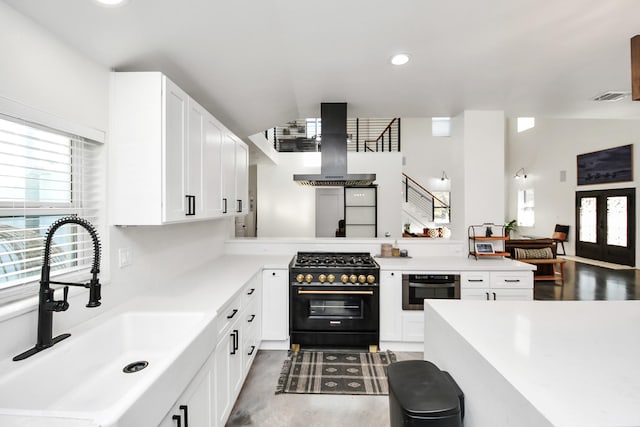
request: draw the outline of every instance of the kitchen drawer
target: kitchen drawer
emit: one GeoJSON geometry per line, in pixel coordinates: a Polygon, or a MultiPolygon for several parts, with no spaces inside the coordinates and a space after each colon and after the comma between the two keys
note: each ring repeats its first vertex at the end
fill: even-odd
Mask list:
{"type": "Polygon", "coordinates": [[[524,272],[491,272],[491,287],[495,288],[514,289],[533,288],[533,273],[529,270],[524,272]]]}
{"type": "Polygon", "coordinates": [[[460,274],[460,284],[461,290],[466,289],[473,289],[486,288],[490,286],[490,272],[465,272],[460,274]]]}
{"type": "Polygon", "coordinates": [[[228,334],[231,326],[236,320],[240,318],[241,314],[241,295],[237,295],[218,312],[218,333],[216,341],[217,343],[224,336],[228,334]]]}
{"type": "Polygon", "coordinates": [[[259,277],[255,277],[251,279],[247,285],[243,288],[242,295],[242,306],[246,307],[255,301],[260,301],[260,284],[262,277],[259,277]]]}

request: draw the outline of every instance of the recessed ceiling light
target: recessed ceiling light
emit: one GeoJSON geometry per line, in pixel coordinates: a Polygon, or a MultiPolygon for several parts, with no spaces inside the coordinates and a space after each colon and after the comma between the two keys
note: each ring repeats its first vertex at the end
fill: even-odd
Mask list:
{"type": "Polygon", "coordinates": [[[410,58],[408,54],[400,53],[402,54],[397,54],[392,57],[390,62],[394,65],[403,65],[409,62],[410,58]]]}
{"type": "Polygon", "coordinates": [[[120,6],[126,3],[129,0],[95,0],[97,3],[103,6],[112,7],[120,6]]]}

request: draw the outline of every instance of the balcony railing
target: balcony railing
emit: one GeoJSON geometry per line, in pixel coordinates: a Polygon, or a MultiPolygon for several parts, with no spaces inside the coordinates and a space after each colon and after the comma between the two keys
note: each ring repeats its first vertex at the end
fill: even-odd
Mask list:
{"type": "MultiPolygon", "coordinates": [[[[400,151],[401,147],[400,118],[365,119],[359,118],[347,119],[347,151],[363,152],[367,151],[371,152],[400,151]]],[[[265,131],[265,136],[273,145],[276,150],[282,152],[298,152],[321,151],[321,135],[310,135],[307,131],[306,121],[304,119],[290,122],[283,126],[278,126],[265,131]]]]}

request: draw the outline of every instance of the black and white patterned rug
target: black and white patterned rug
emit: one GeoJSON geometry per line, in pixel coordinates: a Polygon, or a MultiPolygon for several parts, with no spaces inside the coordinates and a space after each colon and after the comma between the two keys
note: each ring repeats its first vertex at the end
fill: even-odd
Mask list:
{"type": "Polygon", "coordinates": [[[374,353],[301,351],[296,353],[290,353],[289,359],[285,360],[277,388],[275,393],[330,394],[377,395],[388,395],[386,368],[389,364],[396,361],[395,355],[390,351],[374,353]]]}

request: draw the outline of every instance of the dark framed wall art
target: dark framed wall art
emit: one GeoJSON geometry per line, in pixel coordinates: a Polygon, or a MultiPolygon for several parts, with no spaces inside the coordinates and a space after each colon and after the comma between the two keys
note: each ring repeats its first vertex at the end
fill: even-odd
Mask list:
{"type": "Polygon", "coordinates": [[[606,183],[632,181],[633,179],[633,144],[623,146],[577,155],[577,185],[585,185],[606,183]]]}

